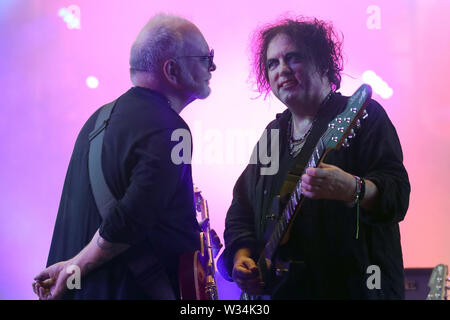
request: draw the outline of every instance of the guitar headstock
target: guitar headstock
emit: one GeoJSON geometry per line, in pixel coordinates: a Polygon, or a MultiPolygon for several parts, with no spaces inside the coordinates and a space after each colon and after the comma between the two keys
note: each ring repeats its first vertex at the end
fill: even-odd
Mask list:
{"type": "Polygon", "coordinates": [[[328,124],[328,128],[324,135],[324,142],[327,149],[339,149],[341,146],[348,147],[348,140],[355,136],[355,128],[359,128],[361,118],[364,119],[367,117],[366,106],[371,97],[372,91],[371,87],[369,85],[363,84],[358,89],[348,100],[345,110],[341,113],[332,121],[328,124]]]}
{"type": "Polygon", "coordinates": [[[448,272],[448,266],[443,264],[439,264],[433,269],[428,285],[430,290],[427,296],[426,300],[446,300],[446,291],[448,287],[446,284],[448,272]]]}
{"type": "MultiPolygon", "coordinates": [[[[217,234],[214,230],[210,228],[210,222],[207,201],[203,197],[200,190],[195,186],[193,186],[194,190],[194,197],[195,205],[197,212],[201,213],[201,219],[202,220],[198,221],[201,231],[202,229],[201,238],[201,243],[205,248],[210,247],[214,258],[218,255],[223,245],[221,244],[220,239],[217,234]],[[210,245],[206,245],[209,240],[210,245]]],[[[204,256],[204,253],[201,255],[204,256]]],[[[200,251],[204,252],[204,250],[200,251]]]]}

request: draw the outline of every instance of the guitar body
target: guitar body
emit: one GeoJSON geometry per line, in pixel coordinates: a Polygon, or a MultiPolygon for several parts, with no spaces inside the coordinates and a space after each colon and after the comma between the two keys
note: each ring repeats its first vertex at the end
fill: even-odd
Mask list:
{"type": "Polygon", "coordinates": [[[206,273],[201,261],[200,260],[200,251],[197,251],[184,254],[180,257],[179,268],[179,280],[181,299],[186,300],[208,300],[208,297],[206,295],[206,273]]]}
{"type": "Polygon", "coordinates": [[[201,213],[201,220],[199,224],[201,230],[199,239],[200,241],[200,250],[183,254],[180,258],[179,263],[179,279],[180,295],[182,300],[217,300],[218,296],[215,273],[215,266],[214,259],[219,252],[222,245],[217,235],[214,230],[210,229],[207,201],[201,196],[201,192],[195,187],[194,192],[196,206],[196,210],[201,213]]]}
{"type": "MultiPolygon", "coordinates": [[[[266,270],[260,270],[264,273],[263,278],[266,284],[265,289],[265,296],[273,296],[277,294],[277,291],[287,283],[291,282],[293,279],[291,278],[292,274],[297,274],[299,269],[303,268],[304,264],[302,261],[296,261],[291,258],[288,242],[289,238],[289,228],[288,228],[284,237],[270,259],[266,257],[266,270]]],[[[275,232],[277,224],[279,223],[279,219],[275,219],[267,221],[265,233],[265,242],[269,241],[271,235],[275,232]]],[[[292,220],[291,225],[295,222],[292,220]]]]}

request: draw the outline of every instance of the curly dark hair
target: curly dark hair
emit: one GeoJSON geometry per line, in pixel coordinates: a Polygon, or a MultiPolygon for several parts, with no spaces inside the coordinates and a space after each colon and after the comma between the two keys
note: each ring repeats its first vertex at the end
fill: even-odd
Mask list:
{"type": "Polygon", "coordinates": [[[270,25],[266,25],[256,31],[252,41],[253,69],[253,75],[255,79],[257,91],[266,96],[270,93],[270,85],[268,79],[267,64],[267,50],[270,42],[277,34],[285,34],[290,37],[297,47],[302,50],[307,60],[315,65],[318,71],[322,75],[326,75],[333,89],[336,90],[340,88],[341,76],[340,74],[343,69],[342,44],[342,40],[337,35],[333,28],[332,24],[315,18],[309,18],[302,17],[294,19],[287,18],[270,25]]]}

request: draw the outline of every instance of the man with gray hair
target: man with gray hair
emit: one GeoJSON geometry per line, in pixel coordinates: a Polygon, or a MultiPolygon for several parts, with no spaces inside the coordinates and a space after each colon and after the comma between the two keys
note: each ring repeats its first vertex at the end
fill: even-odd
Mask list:
{"type": "Polygon", "coordinates": [[[88,168],[91,164],[89,159],[91,133],[97,128],[96,120],[102,109],[97,110],[84,125],[77,139],[66,177],[46,268],[34,278],[33,291],[43,300],[63,299],[179,299],[178,276],[178,259],[181,254],[197,250],[199,246],[199,229],[195,214],[191,168],[189,163],[175,164],[171,159],[171,151],[178,141],[172,141],[172,131],[179,129],[190,130],[179,114],[183,108],[196,99],[204,99],[210,94],[209,81],[216,67],[213,61],[213,53],[198,28],[186,19],[170,15],[160,14],[152,18],[139,34],[131,49],[130,62],[130,76],[134,86],[115,101],[111,115],[105,125],[101,155],[101,168],[106,184],[116,201],[105,212],[97,201],[88,168]]]}

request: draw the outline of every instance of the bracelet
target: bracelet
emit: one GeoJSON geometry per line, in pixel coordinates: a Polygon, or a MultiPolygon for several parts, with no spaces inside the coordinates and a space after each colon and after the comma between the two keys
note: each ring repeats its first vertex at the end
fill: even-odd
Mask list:
{"type": "Polygon", "coordinates": [[[352,207],[356,206],[357,215],[356,216],[356,234],[355,238],[358,239],[359,237],[359,222],[360,216],[359,218],[360,212],[360,203],[364,197],[365,193],[365,183],[364,179],[357,176],[353,175],[355,179],[356,183],[356,190],[354,199],[352,203],[352,207]]]}
{"type": "Polygon", "coordinates": [[[361,194],[362,186],[363,183],[361,178],[355,175],[352,176],[355,178],[356,185],[356,189],[354,197],[352,201],[351,202],[351,206],[353,207],[358,204],[358,202],[362,199],[360,198],[361,194]]]}
{"type": "Polygon", "coordinates": [[[361,203],[365,195],[365,180],[362,178],[360,178],[361,184],[360,192],[359,196],[359,200],[361,203]]]}

